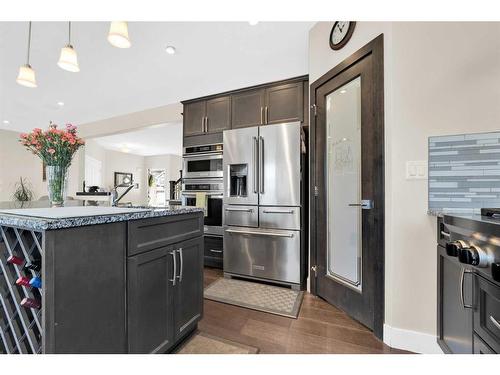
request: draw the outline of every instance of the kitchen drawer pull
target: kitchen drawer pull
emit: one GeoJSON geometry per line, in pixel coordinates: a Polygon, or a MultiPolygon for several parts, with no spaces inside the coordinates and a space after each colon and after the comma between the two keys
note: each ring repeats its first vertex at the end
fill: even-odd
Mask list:
{"type": "Polygon", "coordinates": [[[244,231],[227,229],[225,230],[229,233],[240,234],[259,235],[273,237],[283,237],[292,238],[294,234],[290,233],[276,233],[266,232],[248,231],[244,231]]]}
{"type": "Polygon", "coordinates": [[[293,214],[294,212],[294,210],[263,210],[263,213],[267,213],[282,214],[293,214]]]}
{"type": "Polygon", "coordinates": [[[183,250],[184,249],[180,248],[177,250],[179,253],[180,263],[180,267],[179,276],[176,277],[179,279],[179,282],[182,282],[183,274],[183,250]]]}
{"type": "Polygon", "coordinates": [[[224,250],[219,250],[211,249],[208,251],[215,253],[222,253],[223,251],[224,250]]]}
{"type": "Polygon", "coordinates": [[[450,238],[450,234],[444,231],[442,231],[440,232],[442,236],[449,238],[450,238]]]}
{"type": "Polygon", "coordinates": [[[176,277],[177,271],[176,252],[175,250],[171,252],[170,251],[170,255],[172,255],[173,259],[173,278],[168,281],[171,281],[173,286],[177,285],[176,284],[177,275],[176,277]]]}
{"type": "Polygon", "coordinates": [[[236,208],[225,208],[225,211],[229,211],[242,212],[253,212],[253,209],[236,208]]]}
{"type": "Polygon", "coordinates": [[[490,315],[490,320],[495,326],[497,328],[500,330],[500,322],[494,318],[494,317],[490,315]]]}
{"type": "Polygon", "coordinates": [[[470,309],[474,307],[471,305],[466,305],[464,299],[464,282],[465,274],[467,273],[471,274],[474,272],[470,270],[466,270],[466,269],[462,267],[462,271],[459,285],[460,291],[460,298],[462,306],[465,309],[470,309]]]}

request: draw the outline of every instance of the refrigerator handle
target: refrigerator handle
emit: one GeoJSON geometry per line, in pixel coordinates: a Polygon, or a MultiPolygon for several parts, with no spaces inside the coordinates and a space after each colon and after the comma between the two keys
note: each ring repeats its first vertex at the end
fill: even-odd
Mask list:
{"type": "Polygon", "coordinates": [[[260,193],[263,194],[264,192],[264,140],[262,136],[259,136],[259,164],[260,162],[259,169],[259,177],[260,193]]]}
{"type": "Polygon", "coordinates": [[[252,154],[253,160],[253,189],[254,193],[258,193],[258,175],[257,177],[258,169],[258,139],[254,135],[253,140],[253,156],[252,154]]]}

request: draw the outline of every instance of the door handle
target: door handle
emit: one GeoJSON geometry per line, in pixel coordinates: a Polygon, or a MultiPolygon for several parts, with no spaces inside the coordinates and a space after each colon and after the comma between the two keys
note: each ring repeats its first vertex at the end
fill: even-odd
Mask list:
{"type": "Polygon", "coordinates": [[[264,169],[263,171],[264,163],[264,138],[261,136],[259,136],[259,164],[260,162],[259,169],[259,177],[260,193],[263,194],[264,192],[264,169]]]}
{"type": "Polygon", "coordinates": [[[183,250],[184,249],[180,248],[176,250],[179,252],[180,263],[180,267],[179,276],[176,277],[179,279],[179,283],[182,282],[183,274],[183,250]]]}
{"type": "Polygon", "coordinates": [[[254,168],[253,183],[253,187],[254,193],[258,193],[258,188],[257,183],[258,185],[258,179],[257,175],[258,171],[258,142],[257,137],[253,136],[253,159],[254,163],[253,170],[254,168]]]}
{"type": "Polygon", "coordinates": [[[495,326],[497,328],[500,330],[500,322],[494,318],[494,317],[490,315],[490,320],[495,326]]]}
{"type": "Polygon", "coordinates": [[[459,285],[460,291],[459,290],[460,296],[460,298],[462,306],[465,309],[470,309],[474,307],[471,305],[466,305],[464,299],[465,301],[464,294],[464,283],[465,273],[469,273],[471,274],[474,272],[470,270],[466,270],[463,266],[462,269],[460,281],[459,285]]]}
{"type": "Polygon", "coordinates": [[[168,281],[171,281],[173,286],[177,285],[176,284],[176,282],[177,276],[176,278],[177,270],[176,253],[175,249],[174,251],[170,252],[170,255],[172,255],[173,261],[173,278],[168,281]]]}
{"type": "Polygon", "coordinates": [[[225,211],[229,211],[242,212],[253,212],[253,209],[237,208],[225,208],[225,211]]]}
{"type": "Polygon", "coordinates": [[[226,228],[226,232],[236,234],[260,235],[264,236],[275,237],[283,237],[292,238],[294,234],[290,233],[275,233],[267,232],[247,231],[227,229],[226,228]]]}
{"type": "Polygon", "coordinates": [[[294,210],[263,210],[263,213],[267,213],[282,214],[293,214],[294,210]]]}
{"type": "Polygon", "coordinates": [[[361,200],[361,203],[351,203],[347,205],[350,207],[360,207],[365,210],[368,210],[373,208],[374,207],[373,200],[361,200]]]}

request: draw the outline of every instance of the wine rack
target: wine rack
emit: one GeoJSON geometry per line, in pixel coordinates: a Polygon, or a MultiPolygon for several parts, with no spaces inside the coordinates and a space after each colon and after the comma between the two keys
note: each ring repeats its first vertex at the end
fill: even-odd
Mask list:
{"type": "Polygon", "coordinates": [[[34,354],[42,352],[42,309],[43,281],[41,273],[43,233],[9,226],[0,226],[0,353],[13,354],[34,354]],[[34,281],[26,285],[26,279],[34,281]]]}

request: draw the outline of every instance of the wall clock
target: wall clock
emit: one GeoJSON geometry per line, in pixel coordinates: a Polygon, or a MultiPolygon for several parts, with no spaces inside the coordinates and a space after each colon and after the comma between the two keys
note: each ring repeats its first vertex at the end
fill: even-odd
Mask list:
{"type": "Polygon", "coordinates": [[[355,26],[356,22],[350,21],[335,21],[331,31],[329,41],[330,47],[334,50],[338,50],[345,46],[350,39],[353,33],[355,26]]]}

